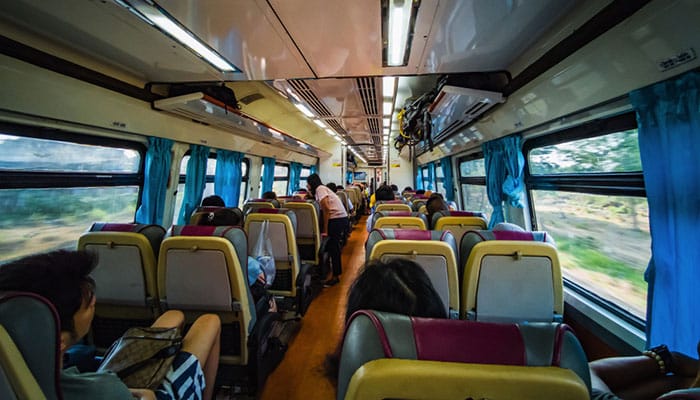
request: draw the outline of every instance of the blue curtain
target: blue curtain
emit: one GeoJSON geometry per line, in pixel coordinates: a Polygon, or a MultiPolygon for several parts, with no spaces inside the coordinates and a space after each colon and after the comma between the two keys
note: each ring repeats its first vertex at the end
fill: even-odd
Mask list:
{"type": "Polygon", "coordinates": [[[423,178],[422,173],[422,168],[418,167],[417,172],[415,179],[415,190],[424,190],[423,178]]]}
{"type": "Polygon", "coordinates": [[[313,174],[317,173],[317,171],[318,169],[316,164],[310,166],[310,175],[313,174]]]}
{"type": "Polygon", "coordinates": [[[178,220],[178,224],[185,225],[189,223],[190,216],[201,202],[206,183],[206,171],[209,152],[209,148],[205,146],[195,145],[190,145],[190,158],[188,162],[186,174],[186,180],[184,192],[184,196],[178,220]]]}
{"type": "Polygon", "coordinates": [[[700,222],[700,170],[697,165],[700,152],[700,105],[699,101],[700,73],[692,72],[680,77],[631,92],[630,99],[637,112],[638,135],[649,210],[649,218],[652,243],[652,256],[645,275],[648,284],[647,342],[650,347],[664,342],[673,350],[694,355],[700,331],[700,321],[698,314],[697,289],[700,285],[700,248],[696,242],[698,226],[700,222]]]}
{"type": "Polygon", "coordinates": [[[522,154],[520,136],[514,135],[482,144],[484,155],[488,199],[494,210],[489,223],[489,229],[505,220],[503,208],[503,201],[514,207],[522,207],[521,198],[524,189],[523,176],[524,158],[522,154]]]}
{"type": "Polygon", "coordinates": [[[301,171],[302,169],[302,163],[292,162],[291,161],[289,169],[289,183],[287,189],[287,195],[291,195],[299,189],[301,171]]]}
{"type": "Polygon", "coordinates": [[[434,163],[430,163],[429,165],[428,163],[428,180],[426,190],[434,190],[434,185],[436,173],[435,172],[436,168],[434,163]]]}
{"type": "Polygon", "coordinates": [[[136,213],[135,221],[139,223],[162,225],[164,210],[168,180],[170,173],[172,154],[171,150],[173,142],[172,140],[161,138],[149,137],[144,172],[144,185],[141,204],[136,213]]]}
{"type": "Polygon", "coordinates": [[[242,174],[241,165],[245,154],[239,152],[226,150],[217,150],[217,160],[215,176],[215,193],[220,196],[228,207],[237,207],[239,204],[240,190],[242,179],[242,174]]]}
{"type": "Polygon", "coordinates": [[[454,188],[453,177],[452,164],[449,156],[448,156],[441,159],[440,162],[442,169],[444,177],[445,199],[448,201],[454,201],[454,188]]]}
{"type": "Polygon", "coordinates": [[[352,183],[353,179],[353,171],[346,171],[346,182],[342,183],[342,186],[344,186],[347,184],[352,183]]]}
{"type": "Polygon", "coordinates": [[[275,161],[277,161],[273,158],[264,157],[263,160],[262,190],[263,194],[265,192],[271,191],[273,186],[274,179],[275,161]]]}

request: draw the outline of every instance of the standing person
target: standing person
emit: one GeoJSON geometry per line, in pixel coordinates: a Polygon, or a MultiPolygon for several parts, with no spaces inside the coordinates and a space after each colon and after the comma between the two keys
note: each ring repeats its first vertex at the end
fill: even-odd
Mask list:
{"type": "Polygon", "coordinates": [[[325,288],[332,286],[339,282],[339,278],[342,272],[340,243],[348,227],[348,218],[347,213],[339,197],[332,192],[329,188],[323,185],[320,177],[316,174],[312,174],[307,179],[307,186],[309,190],[321,207],[323,216],[322,227],[322,236],[329,236],[328,249],[332,263],[332,277],[324,283],[325,288]]]}
{"type": "MultiPolygon", "coordinates": [[[[105,399],[109,400],[158,399],[212,399],[219,359],[221,322],[216,314],[204,314],[196,320],[183,338],[181,350],[177,354],[167,375],[156,391],[140,388],[128,388],[113,372],[80,372],[74,366],[61,371],[60,384],[64,399],[105,399]]],[[[60,361],[70,346],[79,342],[89,331],[95,312],[95,283],[90,274],[95,266],[95,256],[87,252],[59,250],[54,252],[30,256],[0,267],[0,291],[24,291],[37,294],[49,300],[57,310],[60,322],[60,361]]],[[[152,327],[184,327],[184,315],[181,311],[169,310],[160,316],[152,327]]]]}

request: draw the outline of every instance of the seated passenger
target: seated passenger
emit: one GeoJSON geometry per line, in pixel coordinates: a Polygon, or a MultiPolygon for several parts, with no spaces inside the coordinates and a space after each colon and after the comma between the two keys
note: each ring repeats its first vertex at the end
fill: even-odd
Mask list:
{"type": "MultiPolygon", "coordinates": [[[[150,399],[178,399],[183,398],[212,399],[219,357],[221,323],[218,316],[206,313],[197,319],[183,338],[182,347],[165,379],[156,391],[140,388],[129,388],[112,372],[79,372],[74,366],[61,371],[60,383],[64,399],[113,399],[117,400],[150,399]]],[[[31,292],[44,297],[54,305],[59,315],[61,329],[60,340],[60,361],[68,348],[82,339],[89,331],[95,310],[95,283],[90,275],[96,264],[92,253],[62,250],[49,253],[30,256],[0,267],[0,291],[20,291],[31,292]]],[[[160,316],[152,326],[159,327],[181,327],[184,323],[183,312],[171,310],[160,316]]]]}
{"type": "MultiPolygon", "coordinates": [[[[662,345],[645,352],[643,356],[613,357],[597,360],[589,363],[593,390],[592,399],[597,400],[640,399],[654,399],[663,394],[673,390],[700,387],[700,362],[681,353],[669,351],[667,347],[662,345]]],[[[699,359],[700,357],[700,341],[697,347],[699,359]]]]}
{"type": "Polygon", "coordinates": [[[218,210],[210,212],[198,221],[198,225],[219,226],[240,226],[242,221],[241,220],[240,215],[236,214],[233,210],[227,208],[223,208],[218,210]]]}
{"type": "MultiPolygon", "coordinates": [[[[365,309],[395,313],[418,317],[433,318],[447,318],[444,305],[440,297],[423,268],[416,263],[408,259],[396,258],[385,263],[377,260],[371,261],[362,268],[349,290],[344,322],[347,323],[354,312],[365,309]]],[[[327,377],[333,382],[337,382],[342,341],[334,352],[326,357],[324,367],[327,377]]]]}
{"type": "Polygon", "coordinates": [[[448,211],[449,207],[445,201],[442,195],[438,193],[432,193],[426,202],[427,216],[428,222],[428,226],[432,226],[432,217],[436,212],[441,211],[448,211]]]}
{"type": "Polygon", "coordinates": [[[216,207],[225,207],[225,203],[224,201],[220,196],[216,195],[213,195],[206,197],[202,200],[201,205],[203,207],[207,206],[216,207]]]}

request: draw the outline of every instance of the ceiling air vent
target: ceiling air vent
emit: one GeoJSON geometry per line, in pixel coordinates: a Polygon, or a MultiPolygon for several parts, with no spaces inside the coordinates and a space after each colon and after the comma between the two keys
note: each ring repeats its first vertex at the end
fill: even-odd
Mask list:
{"type": "Polygon", "coordinates": [[[501,93],[489,91],[473,89],[449,85],[443,85],[429,109],[432,119],[433,141],[437,141],[450,135],[475,120],[496,105],[503,102],[504,98],[501,93]]]}
{"type": "Polygon", "coordinates": [[[262,123],[253,119],[226,105],[220,101],[201,92],[189,94],[153,101],[153,108],[178,115],[228,131],[258,141],[262,141],[297,152],[317,157],[319,156],[319,151],[310,145],[269,127],[262,123]]]}

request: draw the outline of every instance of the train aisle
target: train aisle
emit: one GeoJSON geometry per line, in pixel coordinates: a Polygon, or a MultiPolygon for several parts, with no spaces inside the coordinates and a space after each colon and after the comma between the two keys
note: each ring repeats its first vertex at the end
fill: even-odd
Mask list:
{"type": "Polygon", "coordinates": [[[292,342],[282,362],[269,377],[261,396],[262,400],[295,399],[317,399],[330,400],[335,398],[335,388],[324,376],[323,365],[326,355],[334,351],[340,339],[344,325],[344,316],[348,289],[364,262],[365,256],[364,246],[367,236],[365,225],[366,217],[363,217],[354,227],[349,239],[342,252],[343,272],[339,285],[329,288],[325,288],[313,302],[303,319],[300,331],[292,342]]]}

